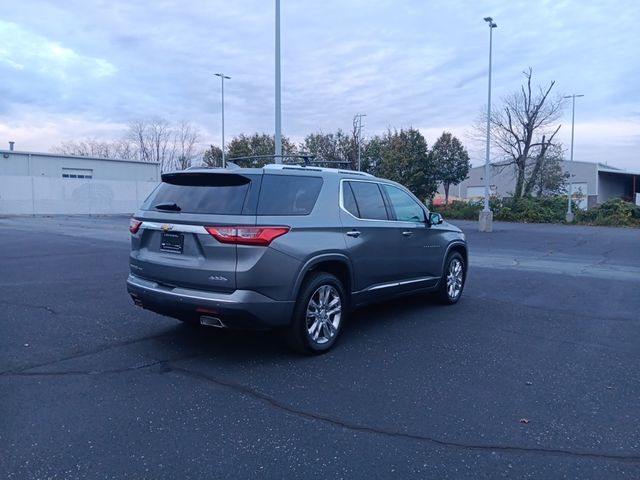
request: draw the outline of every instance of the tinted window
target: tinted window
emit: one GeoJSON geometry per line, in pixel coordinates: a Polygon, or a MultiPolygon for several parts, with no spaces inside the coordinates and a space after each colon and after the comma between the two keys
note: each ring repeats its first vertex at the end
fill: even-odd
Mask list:
{"type": "Polygon", "coordinates": [[[242,213],[246,197],[251,185],[251,179],[240,175],[218,174],[183,174],[163,175],[163,181],[141,206],[143,210],[156,210],[155,205],[174,204],[184,213],[238,215],[242,213]]]}
{"type": "Polygon", "coordinates": [[[318,177],[279,175],[264,175],[261,188],[257,211],[258,215],[308,215],[313,209],[317,200],[322,184],[322,179],[318,177]]]}
{"type": "Polygon", "coordinates": [[[347,182],[350,183],[354,194],[358,209],[360,214],[360,218],[367,219],[387,220],[388,218],[382,195],[378,186],[376,183],[366,182],[347,182]]]}
{"type": "Polygon", "coordinates": [[[424,211],[421,207],[410,195],[398,188],[388,185],[382,185],[388,195],[390,200],[392,209],[395,214],[395,219],[399,221],[420,222],[425,222],[425,216],[424,211]]]}
{"type": "Polygon", "coordinates": [[[346,210],[356,217],[360,217],[360,216],[353,192],[349,182],[343,182],[343,203],[346,210]]]}

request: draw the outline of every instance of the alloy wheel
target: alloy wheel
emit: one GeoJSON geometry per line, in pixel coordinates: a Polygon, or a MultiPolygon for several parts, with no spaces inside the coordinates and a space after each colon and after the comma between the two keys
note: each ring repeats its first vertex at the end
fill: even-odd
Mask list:
{"type": "Polygon", "coordinates": [[[454,258],[450,263],[447,275],[447,294],[451,300],[454,300],[461,294],[464,277],[463,267],[462,263],[458,258],[454,258]]]}
{"type": "Polygon", "coordinates": [[[312,341],[318,344],[323,344],[331,341],[338,331],[340,324],[342,313],[342,303],[340,295],[337,289],[331,285],[320,285],[311,296],[308,303],[306,311],[306,326],[308,334],[312,341]]]}

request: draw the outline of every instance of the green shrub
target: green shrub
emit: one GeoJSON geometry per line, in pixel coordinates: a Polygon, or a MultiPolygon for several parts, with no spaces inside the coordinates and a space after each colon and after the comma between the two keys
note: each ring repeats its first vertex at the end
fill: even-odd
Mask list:
{"type": "Polygon", "coordinates": [[[560,197],[528,197],[515,200],[511,199],[502,201],[501,208],[494,210],[494,219],[505,221],[513,221],[529,223],[559,223],[564,222],[567,208],[566,198],[560,197]]]}
{"type": "Polygon", "coordinates": [[[458,219],[477,220],[479,216],[479,212],[483,207],[482,203],[475,202],[453,201],[451,204],[433,207],[434,211],[442,214],[444,218],[453,219],[458,219]]]}
{"type": "Polygon", "coordinates": [[[623,226],[640,227],[640,207],[618,198],[619,199],[612,199],[598,206],[586,211],[577,211],[575,220],[579,223],[586,224],[606,226],[623,226]]]}
{"type": "MultiPolygon", "coordinates": [[[[554,197],[531,197],[516,199],[490,199],[490,207],[494,214],[494,220],[499,221],[534,223],[564,223],[567,210],[567,199],[564,195],[554,197]]],[[[640,226],[640,207],[634,205],[621,199],[614,199],[590,210],[580,210],[574,202],[571,207],[575,213],[575,223],[608,226],[640,226]]],[[[483,201],[475,202],[454,201],[446,206],[433,207],[434,211],[441,213],[445,219],[458,219],[477,220],[483,207],[483,201]]]]}

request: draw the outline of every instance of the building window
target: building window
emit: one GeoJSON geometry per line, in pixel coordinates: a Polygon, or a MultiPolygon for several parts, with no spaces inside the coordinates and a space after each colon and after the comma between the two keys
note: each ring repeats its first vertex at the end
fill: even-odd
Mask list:
{"type": "Polygon", "coordinates": [[[93,169],[82,169],[66,168],[62,168],[62,177],[65,178],[89,179],[93,178],[93,169]]]}

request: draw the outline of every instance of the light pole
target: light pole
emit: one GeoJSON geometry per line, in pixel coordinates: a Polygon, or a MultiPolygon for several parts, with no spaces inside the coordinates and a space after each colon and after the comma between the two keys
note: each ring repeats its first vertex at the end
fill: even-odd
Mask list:
{"type": "Polygon", "coordinates": [[[361,132],[362,134],[362,117],[368,115],[364,114],[356,114],[354,118],[354,125],[357,129],[358,141],[358,171],[361,171],[361,145],[362,137],[361,132]]]}
{"type": "Polygon", "coordinates": [[[490,33],[489,56],[488,94],[487,117],[487,128],[485,168],[484,206],[479,215],[479,231],[484,232],[492,232],[492,227],[493,213],[489,207],[490,183],[490,137],[491,115],[491,89],[492,67],[492,32],[494,28],[497,28],[497,24],[493,22],[492,17],[485,17],[484,21],[488,23],[490,33]]]}
{"type": "MultiPolygon", "coordinates": [[[[564,98],[572,98],[572,118],[571,139],[570,162],[571,166],[569,174],[573,169],[574,136],[575,106],[575,99],[579,97],[584,97],[584,94],[573,94],[568,96],[564,96],[564,98]]],[[[569,223],[574,221],[574,215],[572,211],[572,205],[571,201],[572,197],[572,186],[571,177],[569,177],[568,202],[568,206],[566,216],[566,221],[569,223]]]]}
{"type": "Polygon", "coordinates": [[[280,0],[275,0],[275,14],[276,18],[275,25],[275,105],[275,163],[282,163],[282,149],[281,126],[281,79],[280,56],[280,0]]]}
{"type": "Polygon", "coordinates": [[[222,106],[221,110],[222,122],[222,168],[226,168],[225,153],[225,136],[224,129],[225,125],[224,114],[224,80],[232,78],[228,76],[226,76],[222,73],[216,73],[215,76],[221,77],[221,102],[222,106]]]}

